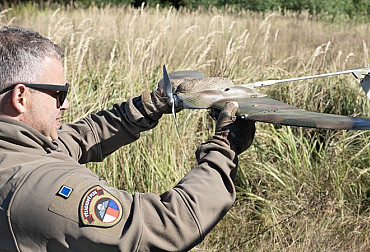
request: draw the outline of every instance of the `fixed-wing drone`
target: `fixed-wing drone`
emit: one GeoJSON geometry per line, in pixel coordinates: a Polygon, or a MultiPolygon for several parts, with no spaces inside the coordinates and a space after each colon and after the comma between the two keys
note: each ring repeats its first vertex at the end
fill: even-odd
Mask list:
{"type": "Polygon", "coordinates": [[[239,105],[236,115],[248,120],[261,122],[293,126],[326,129],[361,130],[370,130],[370,119],[366,118],[320,113],[308,111],[267,97],[267,95],[257,92],[255,88],[286,82],[324,77],[328,76],[351,73],[359,80],[363,90],[370,100],[370,68],[361,68],[331,73],[302,77],[279,80],[268,80],[245,84],[234,85],[231,80],[223,78],[207,78],[202,73],[194,71],[180,71],[168,74],[165,66],[163,66],[163,81],[158,85],[164,85],[164,89],[168,97],[168,102],[172,107],[172,111],[176,124],[175,110],[179,108],[188,109],[207,109],[212,108],[221,110],[226,102],[231,101],[236,101],[239,105]],[[174,91],[171,81],[173,82],[177,80],[181,82],[178,87],[174,91]]]}

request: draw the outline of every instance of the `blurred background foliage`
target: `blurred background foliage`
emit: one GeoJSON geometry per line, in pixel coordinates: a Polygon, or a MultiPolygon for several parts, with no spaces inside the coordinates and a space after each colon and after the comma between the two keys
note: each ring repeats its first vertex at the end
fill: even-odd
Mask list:
{"type": "Polygon", "coordinates": [[[276,11],[283,14],[289,11],[300,13],[303,11],[307,11],[312,15],[316,17],[325,17],[326,19],[333,20],[339,16],[344,16],[353,19],[368,20],[370,11],[370,0],[329,0],[325,1],[319,0],[196,0],[150,0],[146,1],[138,0],[97,0],[93,1],[85,0],[53,0],[49,1],[41,0],[34,1],[20,0],[5,1],[1,0],[0,2],[3,8],[11,7],[23,3],[35,3],[42,7],[46,5],[55,4],[69,5],[76,7],[89,7],[92,5],[100,6],[113,5],[130,5],[136,7],[144,6],[155,7],[157,6],[164,7],[172,6],[177,9],[183,8],[190,9],[196,9],[203,8],[203,9],[216,8],[222,10],[228,9],[237,12],[245,10],[260,12],[276,11]]]}

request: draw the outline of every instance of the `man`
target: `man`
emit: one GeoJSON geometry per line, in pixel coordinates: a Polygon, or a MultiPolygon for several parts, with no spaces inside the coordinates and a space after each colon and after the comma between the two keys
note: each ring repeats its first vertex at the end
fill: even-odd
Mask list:
{"type": "Polygon", "coordinates": [[[158,250],[177,251],[188,250],[200,242],[226,213],[235,200],[235,190],[232,180],[236,170],[237,155],[250,147],[255,131],[253,123],[235,119],[236,104],[228,103],[218,116],[215,136],[200,146],[196,152],[198,166],[193,169],[172,189],[161,195],[146,193],[132,194],[110,187],[82,164],[93,161],[100,161],[120,147],[138,139],[141,132],[154,128],[162,114],[171,111],[162,88],[116,105],[109,111],[101,111],[75,123],[60,125],[61,113],[70,107],[66,95],[68,90],[61,63],[62,54],[57,46],[37,33],[28,29],[3,27],[0,31],[0,168],[0,251],[154,251],[158,250]]]}

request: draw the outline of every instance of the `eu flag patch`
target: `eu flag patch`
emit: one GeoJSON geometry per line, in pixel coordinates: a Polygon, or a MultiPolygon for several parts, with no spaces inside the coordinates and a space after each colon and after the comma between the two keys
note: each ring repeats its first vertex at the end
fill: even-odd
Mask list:
{"type": "Polygon", "coordinates": [[[65,198],[68,198],[72,192],[73,190],[73,189],[65,185],[63,185],[59,191],[58,194],[59,195],[65,198]]]}

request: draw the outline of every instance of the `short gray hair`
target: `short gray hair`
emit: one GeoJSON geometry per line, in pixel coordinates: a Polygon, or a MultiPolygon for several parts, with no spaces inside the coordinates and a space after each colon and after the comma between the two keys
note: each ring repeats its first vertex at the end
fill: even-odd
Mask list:
{"type": "Polygon", "coordinates": [[[22,82],[36,82],[42,75],[42,64],[45,57],[55,58],[59,60],[63,57],[63,53],[59,47],[48,39],[36,32],[31,30],[19,27],[9,27],[5,26],[0,29],[0,90],[2,90],[10,85],[22,82]]]}

